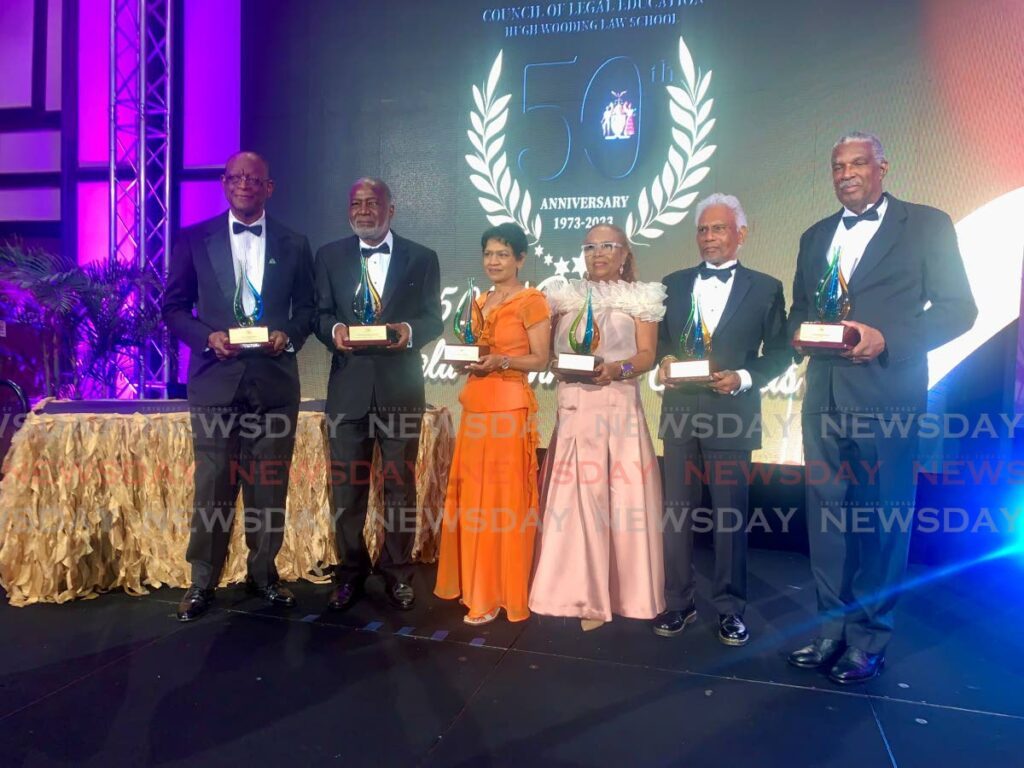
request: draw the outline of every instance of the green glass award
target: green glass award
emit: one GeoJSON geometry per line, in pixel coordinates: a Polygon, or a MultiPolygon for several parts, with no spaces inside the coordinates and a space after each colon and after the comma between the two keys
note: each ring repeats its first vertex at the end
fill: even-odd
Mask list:
{"type": "Polygon", "coordinates": [[[445,362],[457,366],[462,366],[478,362],[483,357],[490,353],[489,347],[481,343],[484,324],[484,317],[476,299],[475,281],[471,277],[468,282],[468,288],[461,298],[453,317],[453,332],[460,344],[445,344],[444,357],[445,362]]]}
{"type": "Polygon", "coordinates": [[[228,345],[234,348],[251,350],[271,347],[268,328],[260,323],[264,313],[264,305],[261,295],[249,278],[243,265],[241,264],[232,306],[237,326],[228,330],[228,345]],[[250,296],[253,308],[250,313],[245,310],[245,296],[250,296]]]}
{"type": "Polygon", "coordinates": [[[600,344],[600,332],[594,317],[592,297],[592,289],[588,287],[585,302],[571,324],[568,333],[568,345],[573,353],[561,353],[557,356],[556,369],[561,373],[570,377],[577,377],[582,379],[595,377],[597,367],[603,360],[594,354],[600,344]]]}
{"type": "Polygon", "coordinates": [[[667,383],[706,383],[712,381],[710,358],[712,350],[712,335],[706,323],[695,289],[691,297],[691,306],[689,315],[680,338],[681,360],[670,362],[666,377],[667,383]]]}
{"type": "Polygon", "coordinates": [[[845,278],[840,268],[841,258],[841,249],[837,246],[832,252],[825,271],[816,289],[815,306],[820,320],[816,322],[805,322],[800,325],[795,343],[810,354],[839,354],[853,348],[860,340],[859,332],[854,328],[844,325],[841,321],[847,317],[851,308],[851,302],[845,278]]]}
{"type": "Polygon", "coordinates": [[[388,326],[379,322],[382,311],[381,297],[368,274],[368,257],[361,257],[361,272],[352,307],[357,322],[348,328],[348,346],[355,347],[387,346],[391,341],[388,326]]]}

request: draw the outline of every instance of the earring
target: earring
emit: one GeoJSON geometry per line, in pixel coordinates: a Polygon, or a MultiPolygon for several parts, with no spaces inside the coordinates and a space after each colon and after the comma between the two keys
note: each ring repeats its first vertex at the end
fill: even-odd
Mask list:
{"type": "Polygon", "coordinates": [[[619,269],[618,270],[619,275],[622,276],[624,272],[624,265],[620,265],[619,269]]]}

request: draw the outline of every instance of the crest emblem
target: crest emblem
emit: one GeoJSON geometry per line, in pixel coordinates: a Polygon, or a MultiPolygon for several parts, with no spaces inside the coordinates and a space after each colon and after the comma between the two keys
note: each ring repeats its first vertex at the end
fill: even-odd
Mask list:
{"type": "Polygon", "coordinates": [[[634,136],[636,123],[636,110],[630,102],[624,99],[628,91],[611,91],[614,100],[606,106],[602,116],[601,124],[604,140],[628,139],[634,136]]]}

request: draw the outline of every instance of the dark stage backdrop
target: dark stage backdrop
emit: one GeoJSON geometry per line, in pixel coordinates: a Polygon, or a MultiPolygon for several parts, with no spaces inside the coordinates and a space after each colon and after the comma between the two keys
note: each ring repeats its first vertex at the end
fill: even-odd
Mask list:
{"type": "MultiPolygon", "coordinates": [[[[396,198],[395,230],[439,251],[446,325],[469,277],[481,277],[479,235],[489,222],[510,218],[524,224],[534,242],[524,276],[535,284],[580,271],[579,244],[588,224],[609,220],[629,230],[645,281],[697,262],[693,212],[698,199],[717,190],[738,195],[749,216],[751,233],[741,255],[744,263],[782,279],[789,297],[799,234],[814,221],[836,210],[828,168],[830,146],[843,131],[866,128],[882,135],[891,163],[887,186],[896,196],[944,208],[955,220],[981,314],[975,330],[932,356],[932,381],[936,384],[961,362],[1019,314],[1024,194],[1024,154],[1019,151],[1024,114],[1024,5],[1012,0],[906,2],[821,0],[592,0],[515,5],[475,0],[365,3],[313,0],[288,3],[248,0],[243,7],[242,142],[269,157],[277,184],[273,213],[308,234],[314,247],[349,233],[346,218],[348,184],[360,175],[380,175],[390,183],[396,198]]],[[[803,371],[794,368],[770,386],[765,399],[767,443],[758,460],[802,461],[798,423],[803,371]]],[[[429,400],[457,408],[458,380],[448,376],[433,345],[425,350],[429,400]]],[[[316,341],[303,352],[303,396],[324,395],[329,355],[316,341]]],[[[546,435],[555,411],[552,383],[540,379],[537,388],[546,435]]],[[[649,420],[657,419],[661,395],[645,380],[642,392],[649,420]]]]}

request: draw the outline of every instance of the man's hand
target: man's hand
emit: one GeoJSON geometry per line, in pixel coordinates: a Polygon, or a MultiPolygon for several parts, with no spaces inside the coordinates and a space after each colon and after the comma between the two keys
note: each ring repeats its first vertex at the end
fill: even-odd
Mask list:
{"type": "Polygon", "coordinates": [[[334,328],[333,339],[336,349],[339,351],[347,353],[352,351],[352,347],[348,346],[348,329],[346,325],[339,322],[334,328]]]}
{"type": "Polygon", "coordinates": [[[886,349],[886,342],[881,332],[870,326],[854,321],[842,321],[844,325],[856,329],[860,334],[860,340],[856,346],[841,355],[857,365],[869,362],[877,358],[886,349]]]}
{"type": "Polygon", "coordinates": [[[267,354],[276,357],[280,355],[285,349],[289,342],[288,336],[282,331],[272,331],[269,335],[269,340],[273,346],[266,349],[267,354]]]}
{"type": "Polygon", "coordinates": [[[411,334],[410,327],[405,323],[387,323],[387,328],[396,332],[398,336],[396,341],[389,344],[387,348],[400,350],[408,347],[411,334]]]}
{"type": "Polygon", "coordinates": [[[709,385],[716,393],[724,395],[730,395],[737,391],[741,385],[740,375],[734,371],[729,370],[716,372],[711,373],[712,380],[709,385]]]}
{"type": "Polygon", "coordinates": [[[667,355],[660,363],[658,370],[657,380],[659,384],[672,389],[678,388],[679,383],[673,383],[667,381],[669,373],[669,367],[673,362],[677,362],[677,358],[671,355],[667,355]]]}
{"type": "Polygon", "coordinates": [[[799,337],[800,331],[799,326],[794,333],[793,337],[791,341],[791,345],[797,354],[801,356],[807,356],[807,353],[799,342],[799,337]]]}
{"type": "Polygon", "coordinates": [[[215,354],[218,360],[224,360],[236,357],[239,353],[239,351],[228,346],[229,337],[226,331],[216,331],[209,334],[207,345],[215,354]]]}

